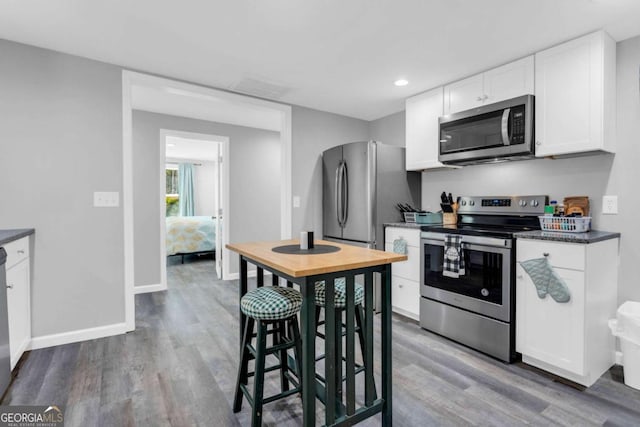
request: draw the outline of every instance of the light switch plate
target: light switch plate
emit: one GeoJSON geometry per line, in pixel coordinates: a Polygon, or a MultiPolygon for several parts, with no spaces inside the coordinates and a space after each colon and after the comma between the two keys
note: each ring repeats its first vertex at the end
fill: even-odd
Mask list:
{"type": "Polygon", "coordinates": [[[301,201],[300,196],[293,196],[293,207],[295,208],[299,208],[301,204],[301,201]]]}
{"type": "Polygon", "coordinates": [[[119,192],[94,192],[94,207],[119,207],[119,192]]]}
{"type": "Polygon", "coordinates": [[[602,213],[605,214],[618,214],[618,197],[615,195],[605,195],[604,197],[603,195],[602,213]]]}

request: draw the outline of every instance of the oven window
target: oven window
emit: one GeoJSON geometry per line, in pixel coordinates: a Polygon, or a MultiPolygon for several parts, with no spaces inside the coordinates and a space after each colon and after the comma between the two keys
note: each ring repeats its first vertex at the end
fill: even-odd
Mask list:
{"type": "Polygon", "coordinates": [[[463,249],[463,253],[465,264],[465,274],[456,279],[443,275],[444,247],[436,245],[424,244],[424,283],[432,287],[498,304],[502,304],[503,266],[504,260],[502,254],[477,250],[463,249]]]}

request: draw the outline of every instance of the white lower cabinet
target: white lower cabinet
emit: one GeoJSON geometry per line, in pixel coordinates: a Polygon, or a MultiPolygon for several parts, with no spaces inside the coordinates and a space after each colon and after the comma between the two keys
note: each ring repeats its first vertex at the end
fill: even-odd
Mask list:
{"type": "Polygon", "coordinates": [[[407,243],[407,252],[408,260],[392,264],[392,307],[393,311],[415,320],[419,320],[420,286],[420,250],[419,246],[421,229],[416,228],[386,227],[385,232],[385,250],[388,252],[393,252],[393,241],[397,239],[404,239],[407,243]]]}
{"type": "Polygon", "coordinates": [[[31,338],[30,270],[29,245],[29,236],[4,245],[7,255],[6,273],[9,334],[10,357],[11,369],[13,369],[24,352],[29,346],[31,338]]]}
{"type": "Polygon", "coordinates": [[[554,270],[568,287],[571,297],[568,303],[556,303],[549,294],[543,299],[539,298],[533,281],[518,263],[516,272],[516,350],[521,353],[524,362],[586,386],[592,385],[615,362],[615,343],[608,326],[608,320],[616,315],[617,293],[618,238],[590,244],[578,244],[518,239],[517,244],[517,260],[521,262],[529,259],[547,257],[554,270]]]}

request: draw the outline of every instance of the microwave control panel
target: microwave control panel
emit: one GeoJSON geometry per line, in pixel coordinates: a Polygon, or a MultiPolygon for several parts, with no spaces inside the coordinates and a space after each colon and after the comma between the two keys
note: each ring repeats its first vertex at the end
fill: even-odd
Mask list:
{"type": "Polygon", "coordinates": [[[525,141],[525,105],[519,105],[511,109],[511,132],[510,145],[523,144],[525,141]]]}

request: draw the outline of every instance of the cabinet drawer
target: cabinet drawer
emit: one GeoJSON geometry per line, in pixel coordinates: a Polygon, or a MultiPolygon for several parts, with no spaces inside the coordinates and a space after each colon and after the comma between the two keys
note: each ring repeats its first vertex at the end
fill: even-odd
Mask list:
{"type": "Polygon", "coordinates": [[[7,253],[6,267],[7,269],[18,263],[23,260],[29,257],[29,237],[24,237],[20,239],[3,245],[7,253]]]}
{"type": "MultiPolygon", "coordinates": [[[[402,277],[402,278],[418,282],[420,281],[420,249],[412,246],[408,246],[407,251],[408,261],[396,262],[392,264],[392,275],[402,277]]],[[[393,243],[387,243],[384,249],[388,252],[393,252],[393,243]]]]}
{"type": "Polygon", "coordinates": [[[517,261],[523,261],[535,258],[540,258],[548,254],[547,257],[550,263],[553,267],[564,268],[583,271],[585,268],[585,245],[567,243],[549,242],[537,240],[528,240],[518,239],[517,244],[517,261]]]}
{"type": "Polygon", "coordinates": [[[418,320],[419,315],[420,295],[419,284],[413,281],[407,280],[398,276],[392,275],[392,307],[402,314],[418,320]]]}
{"type": "Polygon", "coordinates": [[[385,232],[385,244],[392,244],[394,240],[401,238],[407,241],[408,246],[419,247],[420,245],[420,238],[421,230],[418,228],[414,229],[412,228],[386,227],[385,232]]]}

